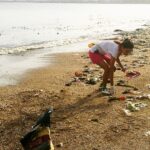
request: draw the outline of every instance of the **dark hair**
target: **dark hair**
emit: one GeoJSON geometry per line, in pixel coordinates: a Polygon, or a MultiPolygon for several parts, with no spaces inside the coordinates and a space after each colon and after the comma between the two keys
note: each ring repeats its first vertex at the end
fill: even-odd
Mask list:
{"type": "Polygon", "coordinates": [[[121,45],[125,48],[133,49],[134,47],[134,46],[133,42],[129,39],[127,38],[126,40],[125,38],[121,45]]]}

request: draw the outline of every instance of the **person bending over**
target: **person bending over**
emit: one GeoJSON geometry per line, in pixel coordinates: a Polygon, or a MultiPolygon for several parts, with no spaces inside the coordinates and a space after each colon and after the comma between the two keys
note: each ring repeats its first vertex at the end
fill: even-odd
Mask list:
{"type": "Polygon", "coordinates": [[[104,94],[113,94],[114,92],[114,81],[113,76],[114,78],[114,71],[116,70],[115,66],[115,62],[117,62],[121,68],[122,71],[125,72],[125,69],[122,64],[119,58],[122,54],[127,56],[133,52],[134,45],[132,41],[128,39],[126,39],[121,42],[122,41],[105,40],[95,44],[90,44],[89,47],[89,57],[93,63],[98,65],[102,68],[104,69],[103,77],[102,82],[100,85],[100,91],[104,94]],[[108,80],[110,80],[111,88],[110,87],[110,92],[108,91],[107,86],[108,80]]]}

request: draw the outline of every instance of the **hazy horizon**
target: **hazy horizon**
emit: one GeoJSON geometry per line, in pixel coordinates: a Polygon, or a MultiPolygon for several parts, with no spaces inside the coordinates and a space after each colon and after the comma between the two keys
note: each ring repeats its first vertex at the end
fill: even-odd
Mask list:
{"type": "Polygon", "coordinates": [[[124,3],[129,4],[149,4],[150,2],[150,0],[0,0],[0,2],[42,2],[40,3],[44,2],[55,3],[61,3],[59,2],[64,3],[121,3],[126,4],[124,3]]]}

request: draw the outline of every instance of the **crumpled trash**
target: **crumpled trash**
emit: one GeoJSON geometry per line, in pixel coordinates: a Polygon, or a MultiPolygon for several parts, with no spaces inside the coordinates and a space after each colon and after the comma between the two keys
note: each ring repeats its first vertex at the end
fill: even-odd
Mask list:
{"type": "Polygon", "coordinates": [[[86,83],[89,84],[95,85],[93,84],[95,84],[100,80],[96,77],[90,77],[92,78],[88,78],[86,83]]]}
{"type": "Polygon", "coordinates": [[[80,82],[81,80],[79,79],[83,77],[75,77],[73,78],[64,84],[67,86],[71,86],[73,82],[80,82]]]}
{"type": "Polygon", "coordinates": [[[126,107],[126,109],[130,110],[131,112],[138,111],[142,108],[146,107],[147,105],[147,104],[139,102],[140,103],[137,103],[127,102],[126,107]]]}
{"type": "Polygon", "coordinates": [[[83,72],[79,71],[76,71],[75,74],[76,77],[82,77],[83,76],[83,72]]]}
{"type": "Polygon", "coordinates": [[[150,94],[144,94],[142,95],[136,96],[136,99],[141,100],[147,99],[150,100],[150,94]]]}
{"type": "Polygon", "coordinates": [[[143,103],[139,102],[141,103],[137,103],[133,104],[136,105],[134,106],[140,109],[141,108],[147,107],[147,104],[143,103]]]}
{"type": "Polygon", "coordinates": [[[145,132],[145,136],[150,136],[150,131],[146,131],[148,132],[145,132]]]}
{"type": "Polygon", "coordinates": [[[134,104],[135,103],[129,102],[126,104],[126,108],[131,112],[137,111],[140,110],[137,106],[136,108],[134,104]]]}
{"type": "Polygon", "coordinates": [[[125,80],[118,80],[117,83],[119,84],[123,84],[121,85],[125,84],[125,80]]]}
{"type": "Polygon", "coordinates": [[[70,81],[64,84],[67,86],[71,86],[72,85],[72,81],[70,81]]]}
{"type": "Polygon", "coordinates": [[[95,69],[86,67],[83,71],[83,72],[88,73],[89,73],[89,74],[93,72],[94,70],[95,69]]]}
{"type": "Polygon", "coordinates": [[[126,73],[126,77],[131,78],[129,79],[134,78],[135,78],[141,75],[140,72],[136,71],[129,71],[126,73]]]}
{"type": "Polygon", "coordinates": [[[134,96],[126,96],[126,101],[132,101],[136,99],[136,97],[134,96]]]}
{"type": "Polygon", "coordinates": [[[108,101],[110,102],[115,100],[124,101],[126,100],[126,97],[124,96],[118,96],[120,97],[114,96],[109,96],[108,101]]]}
{"type": "Polygon", "coordinates": [[[54,150],[54,147],[51,139],[50,132],[50,117],[52,113],[52,109],[49,109],[40,117],[39,118],[34,126],[33,126],[31,131],[26,134],[26,135],[22,137],[20,141],[24,149],[25,150],[54,150]]]}
{"type": "Polygon", "coordinates": [[[149,90],[150,88],[150,84],[147,84],[146,86],[149,90]]]}
{"type": "Polygon", "coordinates": [[[132,115],[130,111],[131,110],[125,109],[123,109],[123,111],[127,116],[131,116],[132,115]]]}
{"type": "Polygon", "coordinates": [[[132,94],[137,95],[142,93],[143,92],[131,89],[126,89],[126,90],[121,93],[124,94],[132,94]]]}

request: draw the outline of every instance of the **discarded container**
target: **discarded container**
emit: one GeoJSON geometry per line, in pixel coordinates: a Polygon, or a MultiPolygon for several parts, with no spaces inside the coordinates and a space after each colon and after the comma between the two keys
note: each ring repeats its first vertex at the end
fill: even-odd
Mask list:
{"type": "Polygon", "coordinates": [[[129,79],[137,77],[141,75],[140,72],[136,71],[130,71],[126,73],[126,77],[131,78],[129,79]]]}
{"type": "Polygon", "coordinates": [[[82,71],[85,73],[91,74],[94,70],[93,68],[86,68],[82,71]]]}
{"type": "Polygon", "coordinates": [[[100,87],[100,91],[103,96],[111,96],[111,95],[110,91],[106,88],[107,89],[101,89],[100,87]]]}
{"type": "Polygon", "coordinates": [[[131,116],[132,115],[130,111],[127,109],[123,109],[123,111],[127,116],[131,116]]]}
{"type": "Polygon", "coordinates": [[[145,136],[150,136],[150,131],[147,131],[145,134],[145,136]]]}
{"type": "Polygon", "coordinates": [[[130,94],[130,89],[126,89],[121,93],[124,94],[130,94]]]}
{"type": "Polygon", "coordinates": [[[143,103],[139,102],[141,103],[135,103],[129,102],[126,104],[126,108],[132,112],[137,111],[138,111],[141,109],[139,108],[143,108],[147,106],[147,104],[143,103]]]}
{"type": "Polygon", "coordinates": [[[75,74],[76,77],[82,77],[83,73],[84,72],[78,71],[76,71],[75,74]]]}
{"type": "Polygon", "coordinates": [[[98,78],[96,77],[94,77],[87,80],[88,85],[89,84],[92,84],[93,85],[97,83],[98,82],[98,78]]]}
{"type": "Polygon", "coordinates": [[[149,90],[150,88],[150,84],[147,84],[146,86],[149,90]]]}
{"type": "Polygon", "coordinates": [[[108,99],[108,101],[115,101],[113,100],[125,101],[126,97],[124,96],[117,97],[115,96],[110,96],[108,99]]]}
{"type": "Polygon", "coordinates": [[[140,110],[139,108],[134,105],[134,103],[130,102],[128,102],[126,106],[126,108],[132,112],[140,110]]]}
{"type": "Polygon", "coordinates": [[[135,90],[131,89],[133,90],[129,89],[126,89],[126,90],[121,93],[124,94],[132,94],[137,95],[142,93],[142,92],[135,90]]]}
{"type": "Polygon", "coordinates": [[[37,121],[35,125],[33,126],[31,131],[27,133],[24,137],[22,137],[20,141],[24,149],[25,150],[54,150],[54,147],[51,139],[50,130],[50,117],[52,113],[52,109],[48,109],[37,121]]]}
{"type": "Polygon", "coordinates": [[[150,100],[150,94],[144,94],[142,95],[136,96],[136,99],[141,100],[147,99],[150,100]]]}

